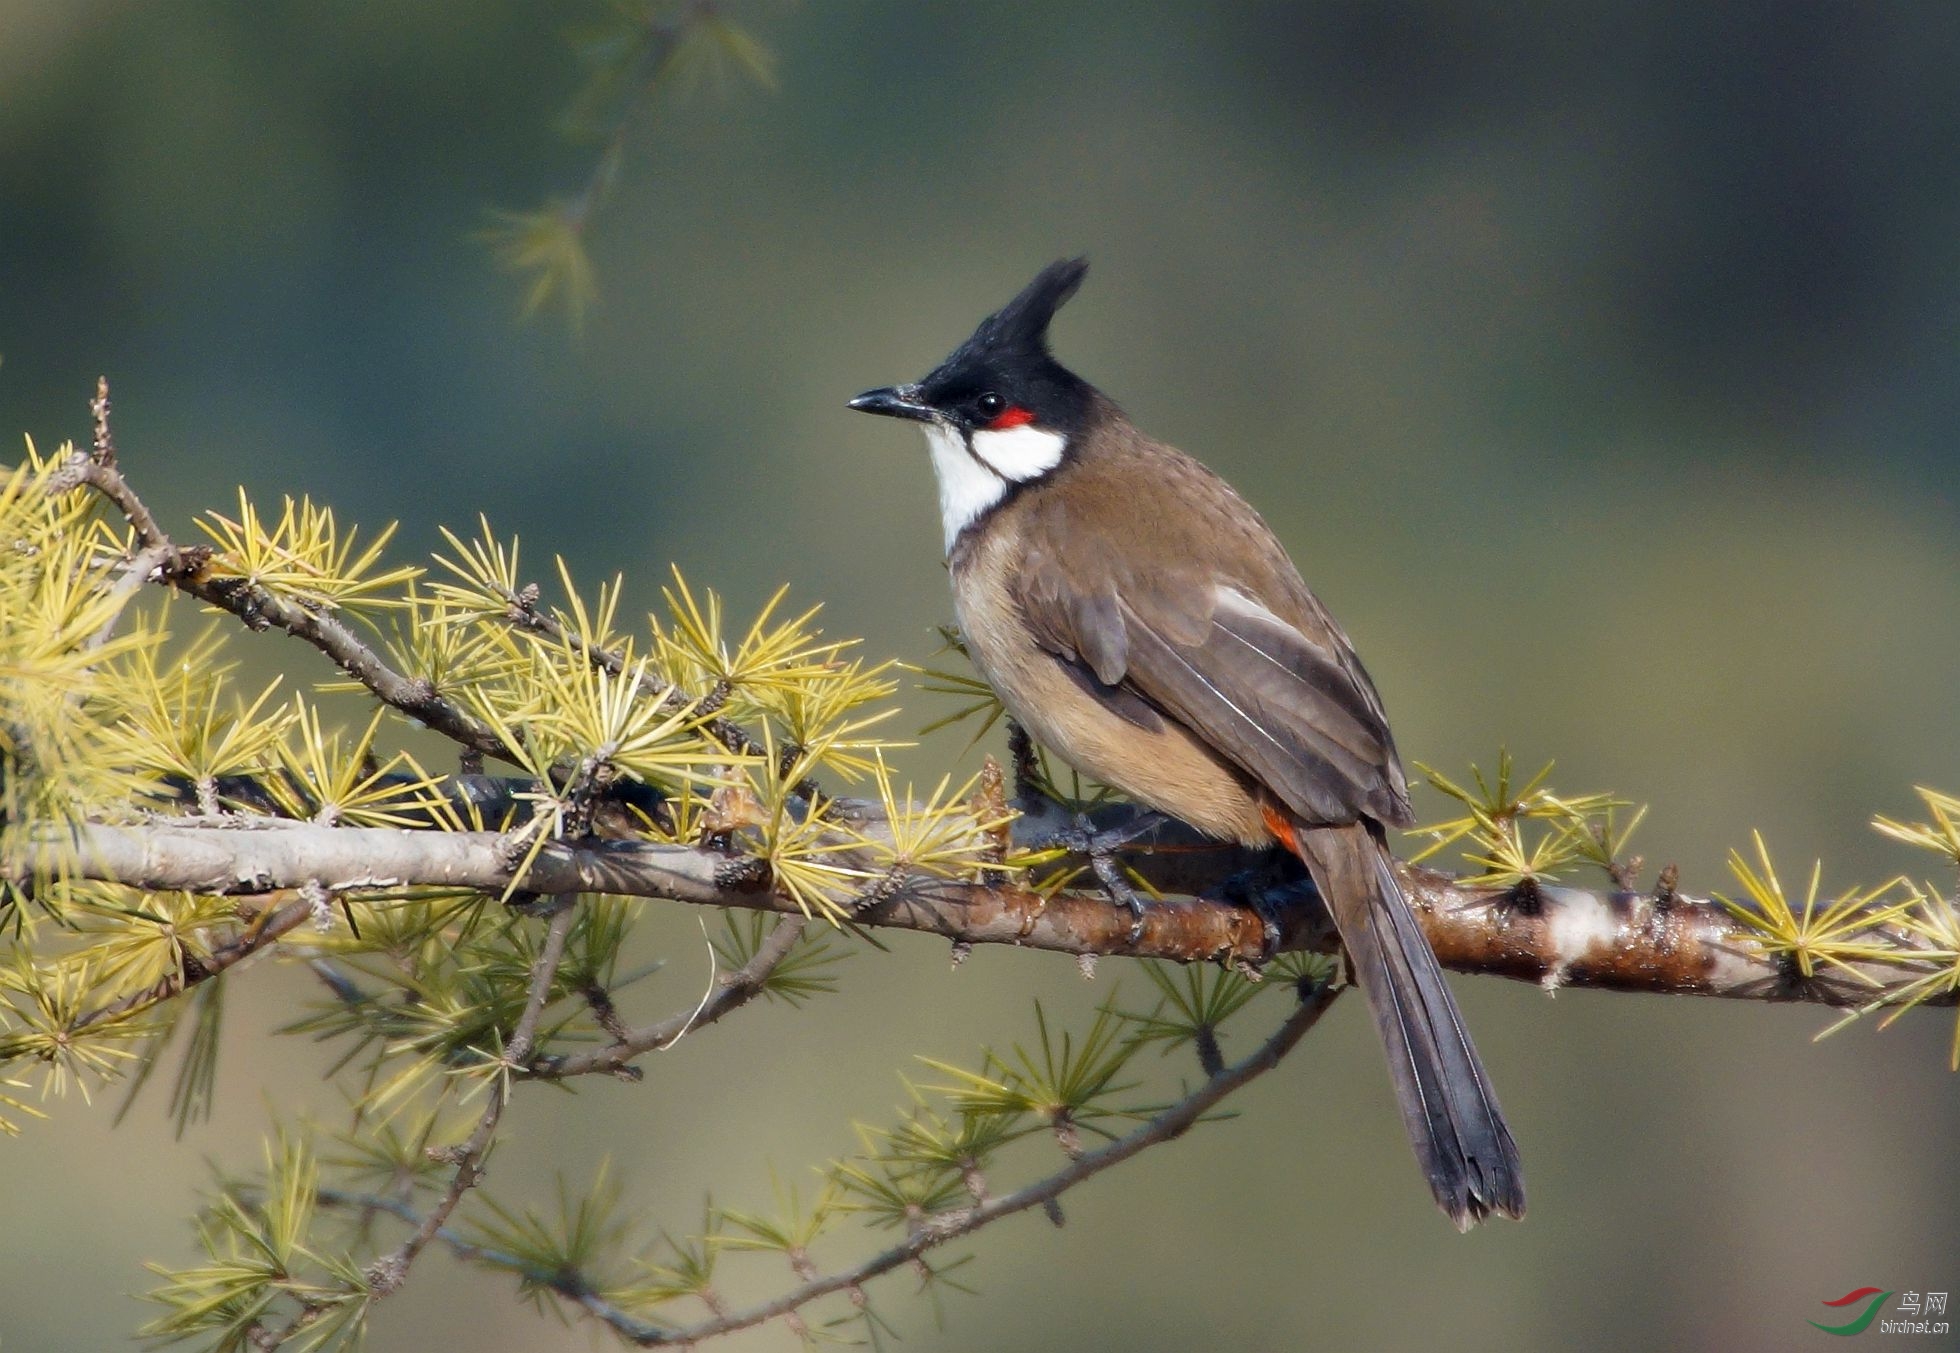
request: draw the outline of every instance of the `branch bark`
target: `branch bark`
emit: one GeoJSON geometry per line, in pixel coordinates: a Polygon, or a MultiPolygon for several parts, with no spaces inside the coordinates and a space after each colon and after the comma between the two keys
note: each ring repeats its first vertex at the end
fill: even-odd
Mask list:
{"type": "MultiPolygon", "coordinates": [[[[1860,1006],[1903,988],[1929,971],[1903,935],[1888,935],[1900,958],[1849,964],[1844,971],[1803,978],[1715,900],[1543,886],[1530,902],[1417,866],[1397,866],[1420,922],[1443,964],[1456,970],[1560,986],[1860,1006]]],[[[512,882],[511,852],[501,834],[344,827],[233,819],[224,825],[79,825],[63,835],[26,844],[3,859],[6,877],[25,883],[53,872],[149,889],[238,896],[318,884],[336,894],[415,887],[464,887],[499,894],[512,882]]],[[[1246,906],[1208,896],[1171,897],[1152,907],[1133,941],[1130,913],[1099,894],[1070,892],[1047,898],[1010,883],[978,883],[914,876],[853,916],[855,925],[932,933],[961,945],[1004,944],[1069,953],[1260,965],[1278,951],[1333,949],[1337,938],[1307,884],[1263,886],[1246,906]]],[[[607,893],[796,915],[796,902],[756,879],[751,860],[696,847],[596,840],[548,843],[518,883],[534,894],[607,893]]],[[[1237,849],[1184,843],[1140,851],[1130,862],[1161,891],[1213,892],[1260,857],[1237,849]]],[[[1953,1004],[1951,991],[1928,1003],[1953,1004]]]]}

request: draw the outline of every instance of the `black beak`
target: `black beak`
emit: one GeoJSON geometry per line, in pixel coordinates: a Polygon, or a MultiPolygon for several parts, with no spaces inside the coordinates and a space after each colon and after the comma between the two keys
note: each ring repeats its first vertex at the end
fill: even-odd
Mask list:
{"type": "Polygon", "coordinates": [[[920,401],[917,384],[869,390],[848,401],[848,408],[861,412],[925,422],[935,421],[939,415],[928,405],[920,401]]]}

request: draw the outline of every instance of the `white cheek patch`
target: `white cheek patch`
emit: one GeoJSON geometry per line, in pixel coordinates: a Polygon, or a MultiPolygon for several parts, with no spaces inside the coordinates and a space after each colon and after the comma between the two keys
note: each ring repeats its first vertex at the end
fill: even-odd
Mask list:
{"type": "Polygon", "coordinates": [[[1055,468],[1061,460],[1066,441],[1059,433],[1038,429],[1030,424],[1005,429],[976,431],[972,438],[974,454],[1003,478],[1019,482],[1031,480],[1055,468]]]}
{"type": "Polygon", "coordinates": [[[1067,441],[1061,435],[1028,427],[974,433],[972,452],[956,428],[930,423],[924,428],[939,489],[945,547],[949,555],[961,531],[1002,500],[1012,483],[1036,478],[1059,464],[1067,441]]]}

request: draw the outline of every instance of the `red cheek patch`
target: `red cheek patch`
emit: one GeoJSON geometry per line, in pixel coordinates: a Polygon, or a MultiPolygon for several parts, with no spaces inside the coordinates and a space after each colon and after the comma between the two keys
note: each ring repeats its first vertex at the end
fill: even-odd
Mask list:
{"type": "Polygon", "coordinates": [[[1034,421],[1034,414],[1029,410],[1020,406],[1011,406],[986,424],[986,430],[1001,430],[1028,425],[1034,421]]]}

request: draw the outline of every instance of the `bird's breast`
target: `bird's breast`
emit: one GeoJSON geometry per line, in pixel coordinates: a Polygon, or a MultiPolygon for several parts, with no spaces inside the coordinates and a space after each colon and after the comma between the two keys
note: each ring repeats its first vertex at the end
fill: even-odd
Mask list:
{"type": "Polygon", "coordinates": [[[1186,727],[1166,717],[1153,729],[1138,726],[1096,695],[1094,677],[1070,667],[1038,643],[1015,597],[1011,571],[1022,550],[1012,530],[998,530],[956,554],[951,567],[956,616],[975,667],[1000,698],[1006,711],[1041,745],[1084,774],[1215,837],[1257,845],[1271,841],[1252,782],[1186,727]]]}

